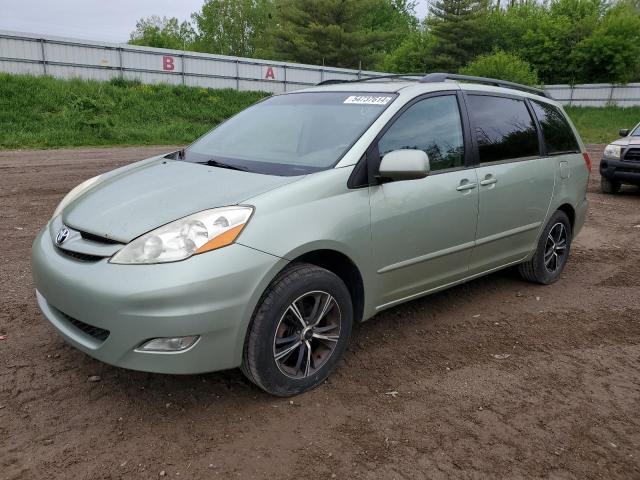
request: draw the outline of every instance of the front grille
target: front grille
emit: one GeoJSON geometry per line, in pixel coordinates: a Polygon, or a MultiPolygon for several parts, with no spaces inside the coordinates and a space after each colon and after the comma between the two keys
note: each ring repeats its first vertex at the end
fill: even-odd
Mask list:
{"type": "Polygon", "coordinates": [[[629,161],[640,161],[640,148],[631,148],[626,151],[626,152],[623,159],[629,161]]]}
{"type": "Polygon", "coordinates": [[[104,257],[77,252],[68,250],[58,247],[58,251],[66,256],[78,261],[85,262],[96,262],[100,260],[104,257]]]}
{"type": "Polygon", "coordinates": [[[58,310],[61,316],[62,316],[70,323],[76,328],[86,334],[102,342],[103,342],[110,336],[110,331],[97,327],[87,324],[68,315],[58,310]]]}
{"type": "Polygon", "coordinates": [[[85,232],[81,231],[80,233],[82,238],[89,241],[106,244],[119,244],[120,242],[104,237],[87,232],[85,232]]]}

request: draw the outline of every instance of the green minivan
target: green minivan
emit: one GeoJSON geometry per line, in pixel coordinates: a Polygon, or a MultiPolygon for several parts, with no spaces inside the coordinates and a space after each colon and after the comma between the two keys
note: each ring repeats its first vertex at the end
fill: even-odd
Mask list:
{"type": "Polygon", "coordinates": [[[321,384],[344,355],[354,322],[363,321],[388,308],[510,266],[517,266],[525,279],[548,285],[558,279],[566,263],[572,240],[583,225],[587,210],[586,192],[591,164],[580,138],[561,106],[536,89],[493,79],[431,73],[423,77],[397,75],[325,84],[268,98],[244,110],[182,150],[134,163],[83,182],[65,197],[33,244],[32,259],[37,301],[45,317],[68,343],[104,362],[129,369],[172,374],[190,374],[240,367],[250,380],[269,393],[281,396],[295,395],[321,384]]]}

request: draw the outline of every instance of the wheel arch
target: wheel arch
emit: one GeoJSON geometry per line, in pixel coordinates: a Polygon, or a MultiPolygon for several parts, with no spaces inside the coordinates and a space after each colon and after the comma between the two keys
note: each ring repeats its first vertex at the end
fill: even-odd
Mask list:
{"type": "Polygon", "coordinates": [[[363,276],[356,264],[350,257],[340,251],[326,248],[309,251],[301,254],[292,259],[289,265],[296,263],[308,263],[325,269],[333,273],[341,279],[345,284],[350,293],[353,307],[354,322],[363,320],[365,300],[365,290],[363,276]]]}
{"type": "Polygon", "coordinates": [[[561,211],[565,213],[568,217],[569,218],[572,231],[574,230],[576,216],[576,212],[574,208],[570,203],[566,202],[560,205],[556,210],[557,211],[561,211]]]}

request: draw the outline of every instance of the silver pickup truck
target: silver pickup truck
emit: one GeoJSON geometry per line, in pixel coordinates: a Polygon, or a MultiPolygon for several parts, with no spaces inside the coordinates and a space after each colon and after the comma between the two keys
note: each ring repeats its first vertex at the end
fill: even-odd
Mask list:
{"type": "Polygon", "coordinates": [[[601,184],[601,188],[604,193],[616,194],[620,191],[622,184],[628,184],[640,186],[640,123],[632,129],[621,129],[619,132],[621,138],[606,146],[603,157],[600,164],[601,184]]]}

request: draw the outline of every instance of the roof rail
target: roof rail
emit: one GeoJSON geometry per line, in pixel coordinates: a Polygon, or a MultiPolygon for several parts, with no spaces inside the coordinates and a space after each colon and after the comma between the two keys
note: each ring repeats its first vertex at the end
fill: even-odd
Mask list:
{"type": "Polygon", "coordinates": [[[541,96],[549,98],[547,94],[541,89],[508,81],[484,77],[472,76],[458,74],[442,73],[431,73],[424,76],[420,81],[422,83],[436,83],[443,82],[447,80],[455,80],[480,83],[518,90],[535,94],[541,96]]]}
{"type": "Polygon", "coordinates": [[[408,80],[412,80],[417,82],[427,74],[423,73],[407,73],[405,74],[394,74],[380,75],[365,77],[357,79],[330,79],[319,82],[317,86],[337,84],[350,83],[364,82],[372,80],[397,79],[405,78],[408,80]]]}
{"type": "Polygon", "coordinates": [[[339,84],[353,81],[351,80],[331,79],[327,79],[329,80],[324,80],[316,84],[316,86],[330,85],[335,84],[339,84]]]}

